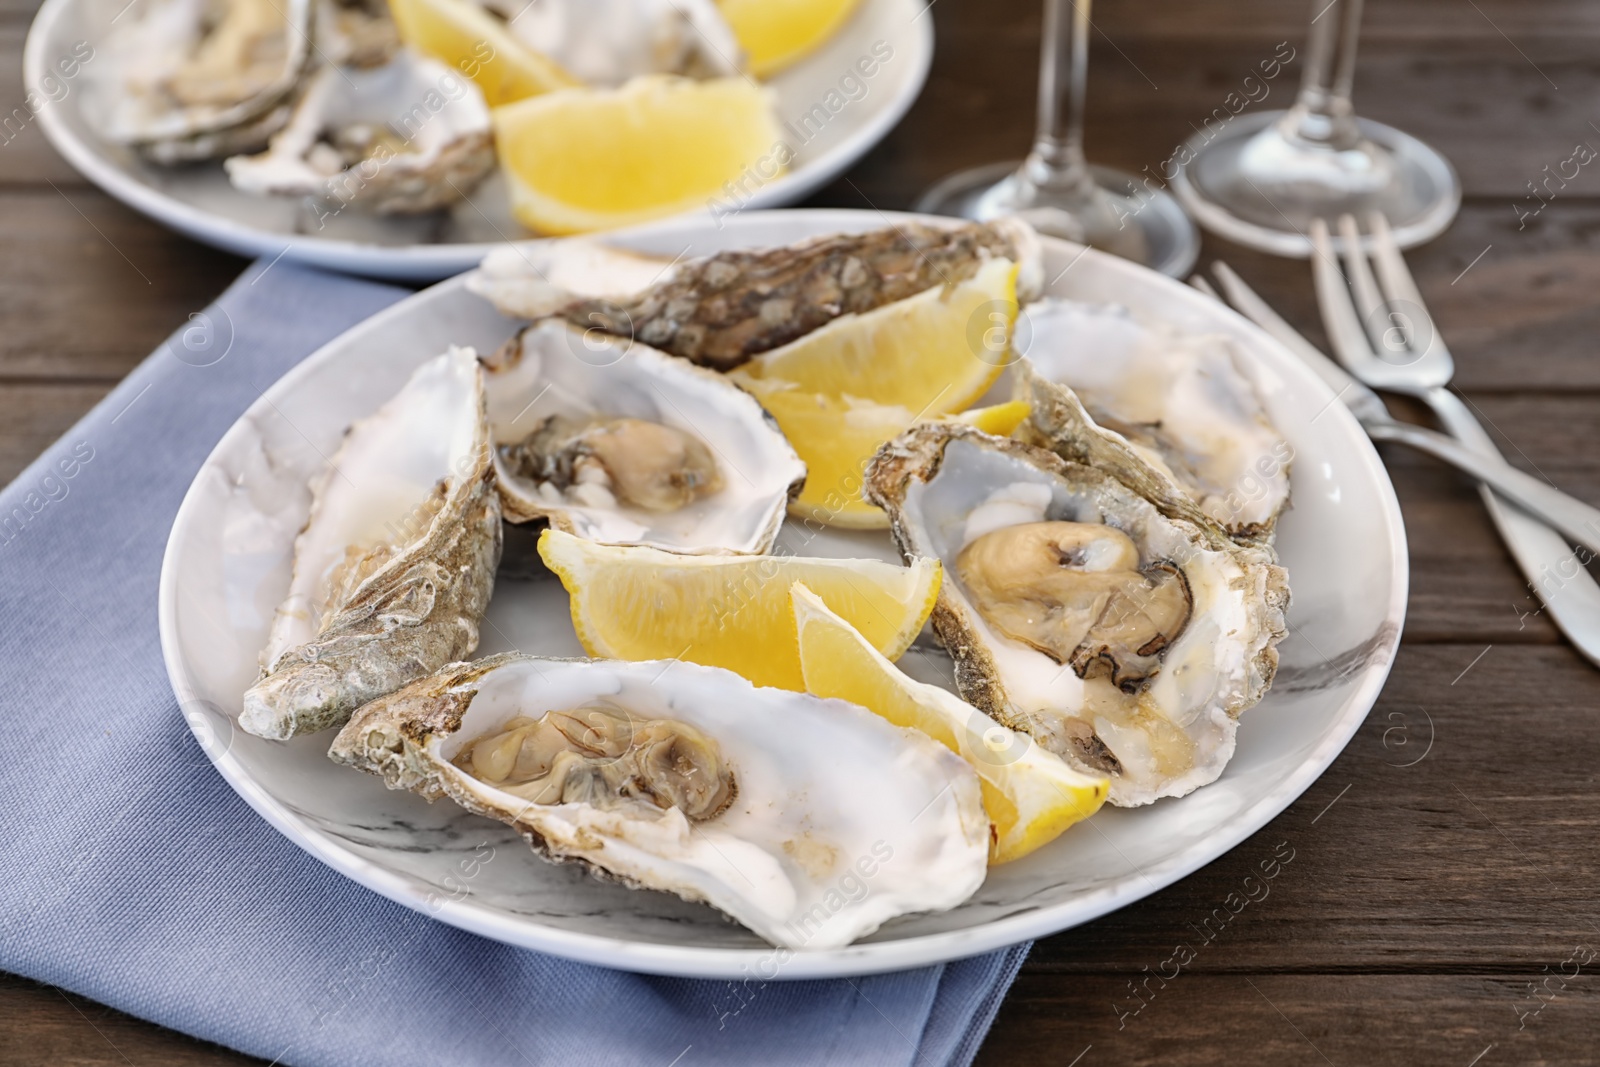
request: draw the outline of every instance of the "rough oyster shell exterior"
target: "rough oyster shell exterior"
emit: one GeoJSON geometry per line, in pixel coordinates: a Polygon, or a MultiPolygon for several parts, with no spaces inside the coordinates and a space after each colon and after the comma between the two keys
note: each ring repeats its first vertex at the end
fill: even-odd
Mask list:
{"type": "Polygon", "coordinates": [[[471,286],[508,315],[530,318],[561,316],[577,325],[635,339],[707,367],[725,371],[794,340],[842,316],[873,310],[935,287],[967,280],[989,259],[1006,258],[1020,264],[1018,298],[1031,299],[1043,285],[1038,236],[1021,220],[1004,219],[989,223],[935,224],[912,221],[869,232],[820,236],[791,246],[716,254],[670,267],[643,290],[627,291],[648,269],[637,257],[596,252],[593,241],[553,242],[528,249],[526,255],[497,255],[487,259],[471,286]],[[620,257],[631,265],[615,274],[619,285],[607,284],[604,266],[620,257]],[[561,261],[570,254],[591,266],[587,271],[564,270],[561,261]],[[576,289],[549,282],[550,277],[585,287],[576,289]]]}
{"type": "MultiPolygon", "coordinates": [[[[467,468],[449,473],[442,502],[423,529],[335,606],[322,626],[311,626],[306,617],[316,608],[295,591],[316,578],[305,574],[304,561],[318,536],[320,516],[331,484],[372,476],[355,463],[339,469],[351,438],[361,433],[361,423],[353,428],[314,490],[311,516],[296,542],[296,575],[263,657],[262,676],[245,695],[240,725],[256,736],[282,739],[343,724],[356,708],[476,649],[480,623],[489,602],[501,550],[501,509],[495,482],[481,374],[471,351],[458,351],[439,359],[469,362],[457,371],[474,375],[475,418],[467,468]]],[[[436,425],[417,432],[447,432],[436,425]]]]}

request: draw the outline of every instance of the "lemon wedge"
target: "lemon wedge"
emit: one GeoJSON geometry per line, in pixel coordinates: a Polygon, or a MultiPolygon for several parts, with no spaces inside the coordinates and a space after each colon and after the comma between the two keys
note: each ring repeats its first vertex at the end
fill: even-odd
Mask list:
{"type": "Polygon", "coordinates": [[[865,707],[898,726],[915,729],[937,740],[968,761],[979,775],[984,804],[991,821],[991,865],[1018,859],[1053,840],[1071,826],[1097,812],[1108,796],[1109,780],[1080,773],[1028,737],[994,721],[944,689],[911,680],[802,582],[792,585],[792,602],[803,678],[807,691],[819,696],[840,698],[865,707]]]}
{"type": "Polygon", "coordinates": [[[861,0],[719,0],[722,13],[746,53],[750,69],[756,76],[765,78],[787,67],[814,50],[833,35],[856,10],[861,0]]]}
{"type": "Polygon", "coordinates": [[[919,560],[907,567],[875,560],[716,555],[683,555],[649,548],[601,545],[549,528],[539,538],[539,554],[570,593],[573,625],[591,656],[631,660],[675,658],[734,670],[756,684],[803,691],[789,586],[800,579],[859,630],[877,651],[898,658],[916,637],[933,608],[943,570],[937,560],[919,560]]]}
{"type": "Polygon", "coordinates": [[[637,78],[616,89],[575,89],[533,97],[493,111],[497,151],[510,188],[513,212],[521,223],[543,234],[571,234],[629,225],[746,197],[756,188],[781,174],[790,155],[778,129],[771,92],[739,77],[700,81],[654,74],[637,78]]]}
{"type": "Polygon", "coordinates": [[[853,396],[878,404],[904,407],[919,419],[964,410],[976,402],[993,384],[1010,360],[1009,339],[1017,315],[1016,282],[1019,268],[1007,259],[987,260],[970,279],[952,286],[937,285],[916,295],[861,314],[844,315],[793,342],[757,357],[729,374],[743,386],[761,380],[780,380],[810,392],[836,397],[853,396]]]}
{"type": "Polygon", "coordinates": [[[469,0],[390,0],[390,9],[403,41],[418,51],[441,61],[475,81],[491,108],[563,88],[579,86],[580,82],[557,64],[518,41],[500,21],[469,0]]]}
{"type": "MultiPolygon", "coordinates": [[[[970,279],[952,286],[938,286],[864,314],[843,316],[792,343],[762,355],[729,373],[735,381],[758,397],[808,465],[808,483],[790,510],[796,516],[846,528],[883,528],[888,522],[882,511],[861,500],[861,480],[867,462],[880,445],[918,421],[935,419],[966,409],[991,387],[1009,361],[1010,334],[1017,315],[1017,265],[999,258],[984,263],[970,279]]],[[[1027,411],[1006,425],[1015,408],[1000,404],[983,415],[979,425],[990,432],[1009,434],[1027,411]]]]}
{"type": "MultiPolygon", "coordinates": [[[[782,381],[759,379],[743,382],[769,412],[807,466],[807,479],[800,495],[790,505],[790,515],[825,525],[857,529],[880,529],[888,527],[887,514],[861,497],[865,467],[880,446],[917,422],[912,411],[900,406],[879,404],[848,395],[841,398],[806,391],[782,381]]],[[[944,417],[965,422],[997,436],[1009,436],[1029,413],[1028,403],[1015,401],[944,417]]]]}

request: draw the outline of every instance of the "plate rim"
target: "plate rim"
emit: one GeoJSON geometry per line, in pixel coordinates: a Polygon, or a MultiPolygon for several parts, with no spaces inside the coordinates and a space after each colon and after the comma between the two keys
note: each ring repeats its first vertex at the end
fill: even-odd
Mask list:
{"type": "MultiPolygon", "coordinates": [[[[1315,374],[1271,337],[1226,307],[1222,308],[1259,341],[1283,352],[1281,371],[1328,404],[1327,410],[1357,442],[1355,453],[1376,487],[1392,557],[1390,599],[1379,634],[1381,657],[1374,657],[1327,735],[1272,792],[1235,814],[1225,827],[1121,881],[1048,906],[1032,907],[965,929],[825,950],[697,948],[570,931],[505,917],[465,900],[437,902],[413,880],[381,868],[338,844],[332,836],[305,823],[254,781],[228,749],[218,752],[192,717],[185,717],[211,762],[246,803],[297,846],[350,879],[414,911],[500,942],[599,966],[674,977],[732,979],[791,980],[849,977],[897,971],[966,958],[1079,926],[1158,892],[1231,851],[1291,805],[1325,772],[1365,721],[1393,667],[1400,644],[1409,591],[1409,550],[1397,495],[1379,455],[1357,421],[1315,374]]],[[[180,533],[194,520],[204,475],[222,449],[248,430],[249,408],[227,430],[199,467],[175,516],[163,556],[158,595],[158,620],[164,664],[181,709],[202,701],[178,652],[177,595],[180,533]]],[[[337,335],[280,376],[250,406],[312,373],[352,336],[412,312],[414,306],[465,286],[467,275],[460,275],[410,295],[337,335]]],[[[930,217],[848,209],[742,212],[753,224],[801,215],[843,227],[930,217]]],[[[1178,281],[1090,248],[1077,256],[1105,269],[1142,273],[1179,302],[1204,301],[1207,313],[1216,313],[1209,298],[1178,281]]],[[[659,236],[705,223],[690,215],[614,232],[613,240],[659,236]]]]}
{"type": "MultiPolygon", "coordinates": [[[[383,279],[434,282],[474,268],[491,250],[507,243],[561,238],[532,235],[487,242],[388,245],[304,235],[287,235],[245,224],[183,202],[142,181],[104,157],[56,113],[71,97],[44,105],[34,115],[51,146],[82,176],[118,201],[158,223],[199,242],[251,259],[275,256],[322,269],[383,279]]],[[[912,70],[903,90],[858,130],[813,161],[754,191],[737,213],[782,207],[808,196],[850,168],[892,132],[923,93],[931,68],[936,37],[930,20],[914,18],[907,38],[915,42],[912,70]]],[[[25,42],[23,60],[24,90],[35,93],[47,68],[45,41],[72,6],[85,0],[44,0],[30,25],[25,42]]],[[[708,209],[680,214],[660,221],[712,219],[708,209]]],[[[630,233],[639,226],[609,232],[630,233]]]]}

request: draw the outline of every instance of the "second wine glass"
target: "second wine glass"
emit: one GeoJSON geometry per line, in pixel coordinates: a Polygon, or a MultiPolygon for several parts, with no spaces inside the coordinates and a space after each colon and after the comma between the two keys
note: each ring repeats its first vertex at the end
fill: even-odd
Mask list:
{"type": "Polygon", "coordinates": [[[1111,168],[1089,165],[1083,152],[1083,121],[1090,25],[1090,0],[1045,0],[1037,129],[1033,148],[1025,161],[993,164],[953,174],[930,189],[917,204],[918,211],[984,220],[1007,214],[1019,214],[1041,232],[1094,246],[1175,276],[1188,274],[1200,249],[1198,233],[1175,199],[1160,189],[1111,168]]]}

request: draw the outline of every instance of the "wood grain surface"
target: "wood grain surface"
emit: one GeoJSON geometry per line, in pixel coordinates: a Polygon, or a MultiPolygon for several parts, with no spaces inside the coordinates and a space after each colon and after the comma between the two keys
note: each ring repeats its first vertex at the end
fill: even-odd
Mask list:
{"type": "MultiPolygon", "coordinates": [[[[1386,450],[1410,535],[1413,584],[1402,652],[1377,706],[1343,755],[1291,809],[1225,857],[1147,900],[1037,944],[978,1058],[981,1064],[1340,1064],[1572,1064],[1600,1062],[1600,938],[1593,878],[1600,855],[1600,676],[1560,640],[1497,539],[1470,484],[1426,457],[1386,450]],[[1225,904],[1263,859],[1292,854],[1266,895],[1233,915],[1225,904]]],[[[1378,0],[1368,5],[1356,97],[1361,114],[1398,125],[1443,149],[1461,173],[1467,202],[1452,229],[1408,259],[1458,361],[1458,384],[1516,463],[1591,501],[1600,501],[1600,168],[1587,169],[1526,226],[1517,221],[1529,184],[1583,141],[1600,146],[1600,4],[1578,0],[1378,0]]],[[[8,480],[240,270],[244,262],[171,234],[100,194],[60,161],[34,126],[0,147],[0,481],[8,480]]],[[[1104,0],[1096,6],[1088,139],[1092,159],[1134,170],[1159,164],[1280,40],[1303,49],[1305,0],[1104,0]]],[[[857,167],[814,199],[815,205],[905,208],[933,181],[959,167],[1019,156],[1030,141],[1039,0],[935,0],[938,52],[926,91],[901,126],[857,167]]],[[[232,1064],[248,1059],[21,978],[0,976],[0,1064],[232,1064]]],[[[1310,337],[1320,339],[1308,269],[1207,239],[1205,258],[1224,257],[1310,337]]],[[[0,0],[0,104],[21,104],[21,48],[35,0],[0,0]]],[[[1287,105],[1299,65],[1273,82],[1266,108],[1287,105]]]]}

